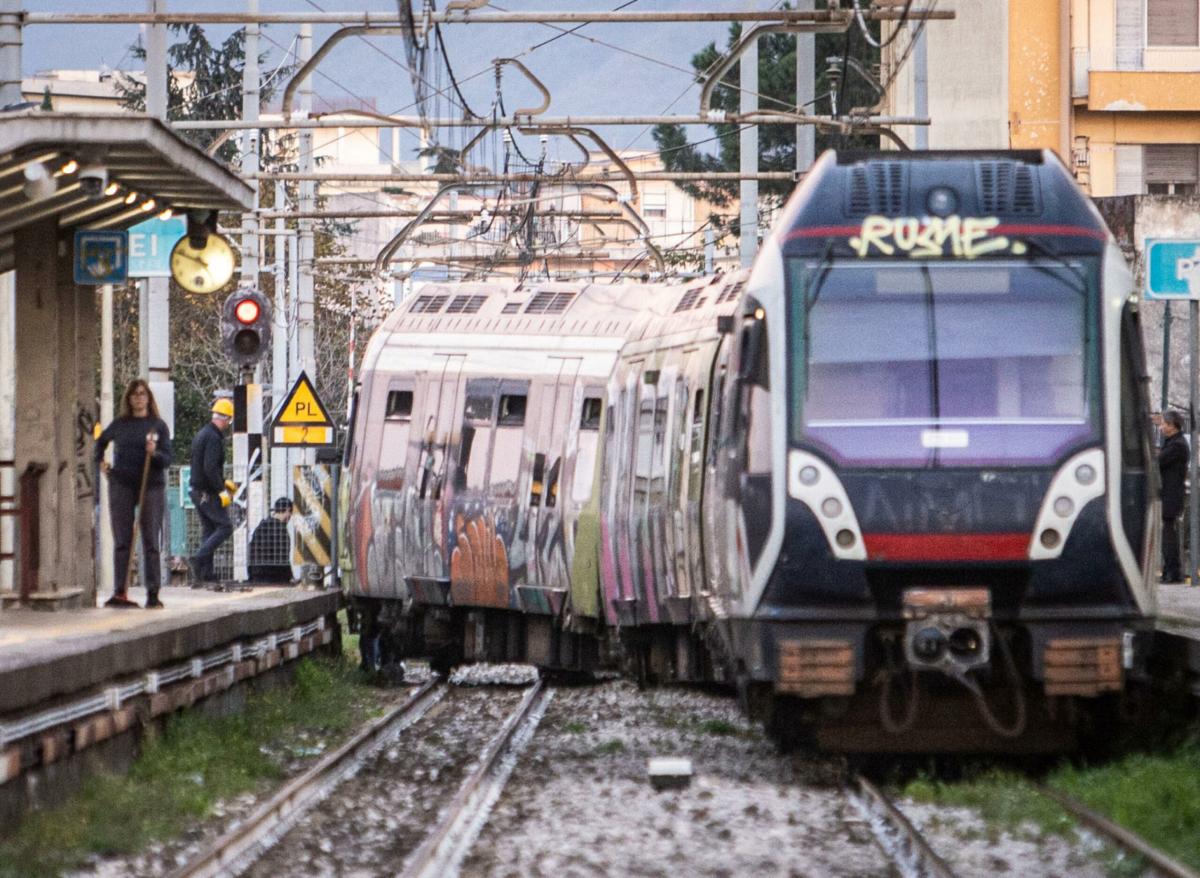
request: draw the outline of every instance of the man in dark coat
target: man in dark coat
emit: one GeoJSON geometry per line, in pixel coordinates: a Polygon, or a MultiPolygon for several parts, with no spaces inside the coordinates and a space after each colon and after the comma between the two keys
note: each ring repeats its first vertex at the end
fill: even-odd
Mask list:
{"type": "Polygon", "coordinates": [[[249,547],[249,578],[254,583],[290,584],[293,579],[290,561],[290,542],[287,525],[292,513],[292,502],[284,496],[274,500],[271,516],[262,520],[254,531],[249,547]]]}
{"type": "Polygon", "coordinates": [[[213,404],[211,421],[197,433],[193,441],[191,451],[190,496],[200,517],[203,535],[202,543],[190,560],[196,580],[201,583],[216,581],[213,558],[218,548],[233,532],[233,526],[225,507],[229,503],[221,496],[227,487],[224,477],[224,435],[233,420],[233,405],[229,399],[219,399],[213,404]]]}
{"type": "Polygon", "coordinates": [[[1184,509],[1185,485],[1189,459],[1189,448],[1183,433],[1183,417],[1178,411],[1166,411],[1162,417],[1162,432],[1164,439],[1158,460],[1161,479],[1161,495],[1163,528],[1162,543],[1163,565],[1162,582],[1182,582],[1184,578],[1180,558],[1180,543],[1178,523],[1184,509]]]}

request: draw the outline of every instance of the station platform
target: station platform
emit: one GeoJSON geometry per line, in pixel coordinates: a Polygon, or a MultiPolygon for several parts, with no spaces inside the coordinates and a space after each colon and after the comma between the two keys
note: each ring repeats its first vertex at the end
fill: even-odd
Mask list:
{"type": "Polygon", "coordinates": [[[1159,630],[1193,639],[1200,639],[1200,588],[1185,584],[1160,584],[1157,591],[1158,601],[1158,615],[1157,626],[1159,630]]]}
{"type": "Polygon", "coordinates": [[[134,588],[129,595],[139,603],[138,608],[78,608],[50,613],[33,609],[5,609],[0,615],[0,813],[10,780],[71,756],[98,743],[134,730],[157,717],[185,707],[334,642],[339,592],[305,588],[260,586],[223,592],[166,586],[160,593],[165,609],[143,610],[144,593],[134,588]]]}

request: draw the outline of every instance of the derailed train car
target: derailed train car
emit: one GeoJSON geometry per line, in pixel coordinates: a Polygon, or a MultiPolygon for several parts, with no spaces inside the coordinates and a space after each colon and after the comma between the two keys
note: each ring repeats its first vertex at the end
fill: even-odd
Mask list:
{"type": "Polygon", "coordinates": [[[781,737],[812,735],[826,748],[851,750],[1052,749],[1069,745],[1090,719],[1105,722],[1143,672],[1153,608],[1152,572],[1157,530],[1140,335],[1129,270],[1097,213],[1051,153],[825,154],[792,198],[750,272],[676,285],[430,285],[385,322],[368,347],[347,452],[350,589],[373,661],[432,654],[442,661],[518,659],[569,671],[619,663],[645,677],[730,681],[781,737]]]}

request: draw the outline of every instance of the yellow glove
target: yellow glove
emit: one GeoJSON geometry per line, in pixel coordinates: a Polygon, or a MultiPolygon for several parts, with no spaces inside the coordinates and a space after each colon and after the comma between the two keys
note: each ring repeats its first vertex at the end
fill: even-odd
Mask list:
{"type": "Polygon", "coordinates": [[[232,495],[227,491],[221,492],[219,496],[222,508],[225,508],[231,505],[232,501],[232,495]]]}
{"type": "Polygon", "coordinates": [[[232,494],[238,490],[238,484],[234,481],[226,479],[224,483],[227,491],[232,494]]]}

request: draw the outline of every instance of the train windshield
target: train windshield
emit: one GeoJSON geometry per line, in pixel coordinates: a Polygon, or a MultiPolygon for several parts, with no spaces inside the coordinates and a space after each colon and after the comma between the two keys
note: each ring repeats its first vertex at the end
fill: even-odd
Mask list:
{"type": "Polygon", "coordinates": [[[1093,258],[1058,260],[954,262],[823,262],[791,260],[788,267],[791,336],[790,379],[793,442],[814,445],[846,466],[984,466],[1004,463],[1049,464],[1097,432],[1099,409],[1095,297],[1097,263],[1093,258]]]}

